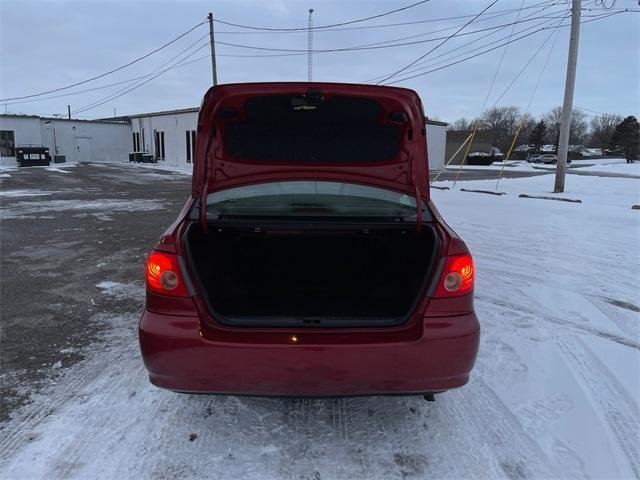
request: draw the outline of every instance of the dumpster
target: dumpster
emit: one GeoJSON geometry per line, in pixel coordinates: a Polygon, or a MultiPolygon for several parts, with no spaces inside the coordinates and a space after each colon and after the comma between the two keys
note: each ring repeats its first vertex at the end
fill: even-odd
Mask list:
{"type": "Polygon", "coordinates": [[[49,166],[51,159],[48,148],[41,145],[34,145],[31,144],[27,145],[18,145],[16,148],[16,158],[17,162],[20,167],[41,166],[49,166]]]}

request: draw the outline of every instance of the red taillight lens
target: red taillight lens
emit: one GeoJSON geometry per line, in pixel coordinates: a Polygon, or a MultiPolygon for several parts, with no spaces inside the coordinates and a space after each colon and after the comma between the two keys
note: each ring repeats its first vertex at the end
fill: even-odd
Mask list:
{"type": "Polygon", "coordinates": [[[437,288],[435,293],[435,297],[448,297],[464,295],[472,291],[474,283],[474,267],[471,255],[460,255],[448,257],[437,288]]]}
{"type": "Polygon", "coordinates": [[[171,296],[184,297],[188,296],[183,279],[181,277],[179,264],[176,255],[165,253],[153,252],[149,257],[147,262],[146,273],[147,287],[154,292],[171,296]]]}

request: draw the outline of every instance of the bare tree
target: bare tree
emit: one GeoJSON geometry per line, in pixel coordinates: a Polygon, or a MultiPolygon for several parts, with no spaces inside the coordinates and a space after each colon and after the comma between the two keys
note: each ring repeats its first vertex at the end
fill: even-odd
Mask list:
{"type": "Polygon", "coordinates": [[[494,107],[486,111],[483,115],[480,121],[480,129],[489,133],[492,145],[499,148],[505,155],[512,142],[521,120],[520,109],[516,106],[506,106],[504,107],[494,107]]]}
{"type": "Polygon", "coordinates": [[[449,124],[448,129],[455,131],[465,131],[472,130],[474,125],[474,120],[468,120],[465,118],[460,118],[449,124]]]}
{"type": "MultiPolygon", "coordinates": [[[[588,126],[583,112],[578,109],[574,109],[572,112],[570,128],[569,143],[572,145],[580,145],[585,143],[588,131],[588,126]]],[[[542,116],[547,126],[547,131],[548,137],[557,150],[557,146],[559,141],[560,123],[560,119],[562,111],[562,107],[557,106],[542,116]]]]}
{"type": "Polygon", "coordinates": [[[527,113],[526,112],[523,126],[519,135],[516,143],[516,147],[521,144],[527,142],[532,133],[536,126],[537,122],[534,117],[527,113]]]}
{"type": "Polygon", "coordinates": [[[622,121],[622,117],[619,115],[609,113],[605,113],[593,118],[591,121],[591,135],[590,146],[601,148],[601,154],[605,155],[605,148],[610,147],[617,125],[622,121]]]}

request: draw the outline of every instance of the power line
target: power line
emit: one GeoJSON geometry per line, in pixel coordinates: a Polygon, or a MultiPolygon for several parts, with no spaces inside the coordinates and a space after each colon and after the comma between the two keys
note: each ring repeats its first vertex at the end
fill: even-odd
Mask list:
{"type": "MultiPolygon", "coordinates": [[[[423,33],[397,38],[396,39],[372,43],[363,46],[372,46],[415,38],[422,37],[433,34],[456,29],[458,25],[453,26],[444,28],[438,30],[434,30],[430,32],[423,33]]],[[[500,25],[462,34],[458,36],[468,35],[485,31],[517,24],[523,22],[515,22],[513,23],[500,25]]],[[[497,15],[495,14],[491,16],[486,16],[482,19],[477,20],[475,23],[485,22],[506,15],[505,12],[497,15]]],[[[555,4],[554,3],[538,9],[538,11],[524,17],[523,20],[531,17],[536,14],[541,12],[555,4]]],[[[447,37],[443,37],[439,38],[431,39],[424,41],[433,41],[440,40],[447,37]]],[[[509,12],[518,11],[518,9],[513,9],[509,12]]],[[[546,4],[550,2],[542,2],[546,4]]],[[[536,17],[540,19],[544,17],[536,17]]],[[[415,43],[407,43],[411,45],[415,43]]]]}
{"type": "Polygon", "coordinates": [[[146,78],[150,75],[149,74],[140,76],[121,81],[103,85],[96,87],[85,89],[63,94],[52,96],[40,98],[21,100],[11,102],[7,102],[6,105],[10,105],[39,102],[81,94],[100,90],[129,83],[130,84],[138,80],[146,78]]]}
{"type": "Polygon", "coordinates": [[[495,101],[492,106],[492,108],[496,106],[508,92],[518,79],[522,75],[548,42],[549,42],[555,34],[555,38],[550,49],[545,61],[540,75],[531,94],[529,102],[526,107],[525,112],[529,110],[530,106],[539,86],[542,76],[545,71],[555,44],[557,40],[560,28],[568,16],[564,16],[547,37],[515,76],[502,93],[495,101]]]}
{"type": "MultiPolygon", "coordinates": [[[[120,81],[107,84],[91,88],[58,95],[41,98],[29,99],[9,102],[5,105],[14,105],[19,104],[39,102],[77,95],[101,90],[116,86],[127,84],[132,84],[139,80],[147,78],[154,75],[154,72],[120,81]]],[[[283,54],[249,54],[245,55],[227,54],[217,54],[217,57],[244,58],[259,58],[282,57],[297,56],[304,55],[304,53],[287,53],[283,54]]],[[[172,67],[168,71],[183,67],[205,59],[210,59],[210,55],[205,55],[191,60],[187,62],[180,63],[172,67]]]]}
{"type": "MultiPolygon", "coordinates": [[[[208,32],[197,39],[175,55],[161,65],[152,70],[149,74],[145,75],[147,78],[153,75],[162,69],[194,47],[204,39],[204,38],[209,36],[208,32]]],[[[130,86],[130,85],[112,94],[115,98],[121,92],[127,90],[130,86]]],[[[92,103],[84,106],[79,107],[77,111],[82,111],[87,108],[94,104],[92,103]]],[[[180,63],[183,60],[179,60],[174,66],[180,63]]],[[[203,47],[199,47],[196,51],[200,50],[203,47]]],[[[101,100],[97,101],[100,102],[101,100]]]]}
{"type": "MultiPolygon", "coordinates": [[[[331,53],[352,51],[371,50],[400,47],[421,44],[443,40],[447,41],[452,38],[456,37],[467,36],[503,28],[510,26],[533,21],[543,18],[551,19],[555,19],[560,17],[543,17],[528,18],[509,23],[499,25],[475,30],[463,33],[459,33],[462,29],[472,22],[467,22],[452,35],[437,37],[429,39],[409,42],[393,43],[410,37],[405,37],[365,44],[354,45],[346,47],[322,49],[316,49],[310,50],[314,53],[331,53]]],[[[293,49],[266,47],[254,45],[239,44],[220,41],[216,41],[216,44],[239,48],[262,51],[270,51],[309,54],[307,49],[293,49]]],[[[435,32],[420,34],[422,36],[435,32]]]]}
{"type": "MultiPolygon", "coordinates": [[[[161,73],[193,63],[206,59],[209,56],[203,56],[192,60],[188,62],[184,62],[184,59],[177,64],[166,69],[161,73]]],[[[104,102],[118,97],[121,92],[126,93],[131,90],[128,85],[126,88],[120,91],[116,92],[105,99],[100,100],[97,102],[95,102],[95,106],[99,106],[96,104],[103,104],[104,102]]],[[[152,72],[146,75],[129,80],[133,81],[144,78],[148,78],[149,76],[153,76],[154,72],[166,65],[186,50],[187,50],[191,47],[186,47],[188,48],[184,50],[167,62],[152,72]]],[[[288,53],[290,54],[262,55],[258,56],[291,56],[305,54],[303,53],[288,53]]],[[[93,108],[94,104],[93,103],[82,107],[77,111],[83,111],[87,109],[93,108]]],[[[117,82],[120,83],[128,83],[129,81],[124,82],[117,82]]],[[[233,57],[235,55],[228,55],[233,57]]],[[[221,56],[225,56],[222,53],[221,56]]],[[[252,57],[255,55],[251,55],[252,57]]]]}
{"type": "MultiPolygon", "coordinates": [[[[422,0],[404,7],[399,8],[375,15],[344,22],[313,27],[313,30],[320,30],[328,28],[344,26],[371,20],[379,18],[410,9],[429,2],[431,0],[422,0]]],[[[283,32],[288,31],[306,31],[309,29],[304,27],[298,28],[284,28],[262,27],[253,26],[238,24],[217,19],[215,21],[219,23],[240,28],[252,30],[277,31],[283,32]]]]}
{"type": "MultiPolygon", "coordinates": [[[[385,24],[342,28],[326,28],[319,31],[320,32],[354,31],[355,30],[385,28],[430,23],[435,23],[445,21],[469,18],[475,16],[472,14],[469,15],[462,15],[447,17],[434,18],[385,24]]],[[[301,30],[283,31],[278,30],[256,31],[234,31],[226,30],[218,31],[215,33],[234,35],[250,35],[273,34],[289,34],[304,33],[306,29],[301,30]]],[[[523,10],[533,9],[547,4],[551,6],[562,3],[558,0],[547,0],[536,4],[524,7],[523,10]]],[[[485,19],[490,19],[509,14],[519,9],[496,10],[491,17],[485,19]]]]}
{"type": "MultiPolygon", "coordinates": [[[[493,41],[458,54],[437,62],[430,61],[417,63],[414,68],[406,70],[406,73],[420,72],[432,67],[480,50],[487,47],[494,45],[510,37],[506,36],[493,41]],[[423,66],[417,67],[420,65],[425,65],[423,66]]],[[[444,57],[451,53],[458,51],[469,45],[477,43],[475,39],[448,51],[435,56],[430,60],[433,60],[444,57]]],[[[553,23],[546,20],[516,32],[518,35],[543,25],[553,23]]],[[[377,76],[362,83],[372,83],[384,77],[385,76],[377,76]]],[[[486,38],[499,32],[499,30],[496,30],[483,37],[486,38]]],[[[592,16],[598,19],[602,18],[604,14],[592,16]]],[[[566,13],[563,18],[567,18],[566,9],[561,9],[566,13]]],[[[530,14],[522,18],[527,18],[533,14],[530,14]]],[[[505,44],[504,43],[497,46],[496,49],[505,44]]],[[[540,31],[539,29],[531,33],[536,33],[540,31]]],[[[593,3],[594,0],[592,0],[586,4],[593,3]]],[[[548,17],[553,19],[559,17],[548,17]]],[[[583,18],[588,18],[588,16],[584,16],[583,18]]]]}
{"type": "MultiPolygon", "coordinates": [[[[422,61],[415,64],[413,68],[405,70],[405,73],[411,73],[424,70],[425,69],[448,61],[482,49],[484,47],[490,46],[509,38],[512,34],[466,51],[443,60],[436,62],[432,61],[444,57],[450,54],[462,50],[464,47],[477,44],[478,40],[474,39],[470,41],[432,57],[428,60],[422,61]]],[[[551,23],[546,19],[541,22],[518,31],[518,34],[528,31],[545,24],[551,23]]],[[[537,11],[522,17],[523,21],[535,15],[548,8],[553,5],[549,5],[537,11]]],[[[386,75],[381,75],[365,81],[364,83],[373,83],[386,77],[386,75]]],[[[505,27],[493,31],[484,36],[483,40],[507,28],[505,27]]],[[[554,14],[565,10],[564,9],[552,12],[554,14]]]]}
{"type": "Polygon", "coordinates": [[[197,24],[188,30],[172,40],[155,49],[140,57],[110,71],[95,76],[82,81],[78,82],[62,87],[30,95],[0,99],[0,102],[3,102],[13,100],[18,100],[40,96],[64,90],[88,83],[121,70],[143,60],[181,39],[206,22],[204,21],[197,24]]]}
{"type": "MultiPolygon", "coordinates": [[[[90,92],[125,84],[129,84],[136,81],[147,78],[154,74],[155,70],[148,74],[121,81],[108,84],[97,87],[44,98],[33,98],[9,103],[9,105],[23,103],[42,101],[76,95],[80,93],[90,92]]],[[[225,57],[250,58],[277,57],[296,56],[306,54],[304,50],[299,52],[292,52],[277,54],[249,54],[245,55],[231,54],[220,54],[217,56],[225,57]]],[[[376,42],[378,43],[368,44],[349,48],[367,48],[370,46],[375,46],[385,42],[376,42]]],[[[187,63],[192,63],[200,60],[206,57],[202,57],[187,63]]],[[[419,35],[422,36],[438,32],[440,30],[428,33],[419,35]]],[[[386,43],[396,41],[401,39],[387,40],[386,43]]],[[[437,41],[438,37],[434,39],[429,39],[426,41],[437,41]]],[[[449,30],[457,27],[450,27],[443,30],[449,30]]],[[[208,35],[206,34],[201,37],[202,39],[208,35]]],[[[177,68],[183,65],[179,65],[173,68],[177,68]]],[[[490,28],[501,28],[499,26],[490,28]]],[[[477,32],[468,32],[472,34],[477,32]]],[[[492,18],[499,16],[495,15],[492,18]]]]}
{"type": "Polygon", "coordinates": [[[499,0],[495,0],[486,7],[474,17],[462,26],[454,33],[445,39],[440,43],[422,55],[400,69],[392,73],[376,84],[380,84],[389,80],[414,65],[419,61],[425,58],[431,53],[443,45],[449,40],[454,37],[459,33],[467,26],[472,23],[499,0]]]}
{"type": "Polygon", "coordinates": [[[80,108],[72,113],[74,114],[83,112],[94,108],[128,93],[148,83],[154,79],[172,69],[185,60],[204,48],[209,46],[209,43],[205,43],[198,48],[187,55],[178,62],[143,81],[134,86],[130,87],[123,91],[122,90],[106,98],[80,108]]]}
{"type": "MultiPolygon", "coordinates": [[[[475,54],[454,62],[452,62],[441,67],[436,68],[417,74],[401,78],[385,84],[386,85],[392,85],[432,73],[480,56],[495,50],[507,44],[507,43],[503,43],[475,54]]],[[[550,28],[556,28],[554,27],[542,27],[534,31],[521,36],[514,39],[508,43],[514,43],[520,40],[550,28]]],[[[625,12],[622,11],[607,14],[603,14],[597,18],[580,23],[582,24],[589,23],[611,17],[625,12]]],[[[557,28],[565,28],[564,24],[557,28]]]]}

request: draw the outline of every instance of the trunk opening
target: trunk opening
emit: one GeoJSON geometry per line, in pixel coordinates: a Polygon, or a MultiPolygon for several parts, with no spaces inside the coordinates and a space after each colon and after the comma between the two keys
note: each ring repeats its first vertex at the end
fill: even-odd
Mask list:
{"type": "Polygon", "coordinates": [[[269,327],[372,327],[397,326],[407,321],[421,298],[431,277],[439,244],[436,234],[429,224],[424,225],[420,233],[416,233],[415,224],[372,227],[345,227],[305,228],[295,225],[222,227],[210,224],[205,232],[196,222],[186,230],[184,242],[188,260],[209,310],[219,323],[236,326],[269,327]]]}

